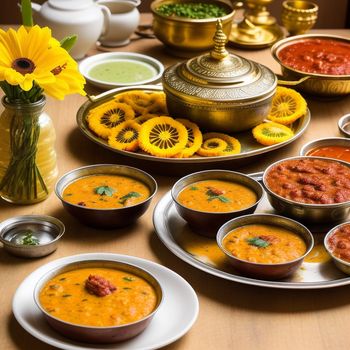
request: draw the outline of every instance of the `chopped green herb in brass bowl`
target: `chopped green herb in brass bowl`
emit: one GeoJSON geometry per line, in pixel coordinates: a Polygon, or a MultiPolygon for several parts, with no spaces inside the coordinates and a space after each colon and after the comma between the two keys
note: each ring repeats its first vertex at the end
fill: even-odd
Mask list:
{"type": "Polygon", "coordinates": [[[151,201],[157,190],[157,184],[151,175],[139,169],[123,165],[107,164],[97,164],[83,167],[73,170],[64,175],[57,183],[55,190],[56,194],[61,201],[65,209],[83,223],[90,226],[107,229],[122,227],[129,225],[136,221],[147,209],[151,201]]]}
{"type": "Polygon", "coordinates": [[[163,44],[167,46],[174,55],[182,57],[188,57],[204,51],[208,50],[214,46],[212,39],[215,32],[217,18],[221,19],[224,33],[229,36],[232,26],[233,18],[235,11],[234,7],[226,2],[216,0],[212,1],[206,0],[156,0],[151,3],[151,10],[153,14],[153,30],[155,35],[163,44]]]}
{"type": "Polygon", "coordinates": [[[0,241],[4,244],[4,249],[13,254],[18,256],[34,258],[35,257],[41,257],[49,254],[56,250],[58,242],[64,233],[65,228],[62,222],[54,217],[42,215],[24,215],[22,216],[12,217],[0,223],[0,241]]]}

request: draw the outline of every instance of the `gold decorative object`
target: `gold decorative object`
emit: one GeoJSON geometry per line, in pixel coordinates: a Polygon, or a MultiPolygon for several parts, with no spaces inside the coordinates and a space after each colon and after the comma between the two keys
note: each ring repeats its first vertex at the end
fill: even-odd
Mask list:
{"type": "Polygon", "coordinates": [[[267,115],[277,83],[277,79],[274,73],[267,67],[226,51],[225,46],[227,39],[222,30],[222,24],[218,19],[216,32],[214,38],[214,49],[209,53],[191,59],[186,62],[176,64],[166,69],[163,75],[163,88],[166,95],[168,110],[171,116],[181,118],[185,116],[200,126],[204,130],[220,131],[230,133],[249,129],[262,122],[267,115]]]}
{"type": "MultiPolygon", "coordinates": [[[[277,23],[275,18],[268,13],[267,6],[274,0],[246,0],[245,2],[246,6],[243,19],[241,22],[233,24],[229,39],[230,43],[243,48],[249,48],[256,49],[270,46],[283,37],[283,32],[277,23]]],[[[243,3],[238,3],[235,7],[243,7],[243,3]]]]}
{"type": "Polygon", "coordinates": [[[289,1],[290,0],[282,2],[282,22],[284,26],[288,31],[291,36],[303,34],[312,28],[315,24],[317,19],[318,13],[318,7],[315,3],[308,1],[301,0],[289,1]]]}
{"type": "MultiPolygon", "coordinates": [[[[171,54],[181,57],[192,57],[209,50],[213,47],[212,35],[215,31],[216,22],[217,18],[201,19],[194,19],[172,16],[165,16],[157,12],[158,7],[165,3],[180,3],[193,2],[193,0],[156,0],[151,3],[151,11],[153,15],[153,31],[155,35],[166,47],[171,54]]],[[[235,12],[233,5],[226,2],[220,1],[201,0],[201,2],[214,4],[218,4],[226,9],[228,14],[220,18],[221,19],[224,33],[228,36],[230,33],[235,12]]]]}

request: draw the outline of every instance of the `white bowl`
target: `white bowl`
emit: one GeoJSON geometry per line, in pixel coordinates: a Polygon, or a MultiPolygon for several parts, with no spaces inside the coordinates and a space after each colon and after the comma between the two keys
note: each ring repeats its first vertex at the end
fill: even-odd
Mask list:
{"type": "Polygon", "coordinates": [[[159,82],[162,76],[164,69],[163,64],[157,60],[149,56],[137,53],[121,52],[112,52],[108,53],[104,53],[91,56],[81,61],[79,65],[79,70],[88,82],[100,88],[107,89],[118,87],[137,85],[150,84],[159,82]],[[111,81],[91,77],[91,70],[99,65],[109,62],[119,62],[126,62],[124,61],[138,63],[147,67],[154,73],[152,77],[147,79],[141,80],[136,78],[129,82],[111,81]]]}

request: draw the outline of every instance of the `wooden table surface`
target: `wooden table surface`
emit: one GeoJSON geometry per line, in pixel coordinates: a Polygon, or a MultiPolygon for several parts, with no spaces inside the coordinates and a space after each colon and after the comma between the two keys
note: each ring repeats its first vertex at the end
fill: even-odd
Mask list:
{"type": "MultiPolygon", "coordinates": [[[[24,206],[15,206],[0,200],[0,221],[21,214],[47,214],[59,218],[66,225],[66,233],[56,252],[44,258],[29,260],[11,256],[0,246],[0,349],[6,350],[21,349],[46,350],[54,348],[29,335],[17,322],[12,313],[11,302],[16,289],[26,276],[42,265],[59,258],[79,253],[96,252],[108,252],[125,254],[148,259],[166,266],[184,277],[192,286],[198,295],[200,306],[199,318],[186,335],[166,348],[170,350],[187,349],[267,349],[271,350],[290,349],[348,349],[350,342],[349,326],[350,322],[350,286],[319,290],[283,290],[255,287],[224,280],[205,273],[187,264],[172,254],[160,241],[154,231],[152,223],[152,212],[157,202],[178,178],[158,174],[160,170],[156,164],[150,167],[135,159],[123,157],[96,145],[83,136],[77,127],[75,119],[77,110],[86,99],[80,96],[71,96],[60,102],[49,98],[46,109],[54,121],[57,134],[56,148],[60,176],[72,169],[89,164],[102,163],[128,164],[150,171],[159,183],[159,190],[146,214],[132,227],[119,230],[105,231],[88,228],[80,224],[65,211],[54,194],[39,204],[24,206]]],[[[340,136],[337,127],[337,120],[343,115],[350,112],[350,97],[329,101],[313,98],[307,98],[312,117],[311,123],[303,136],[292,144],[272,153],[263,155],[254,162],[240,169],[244,172],[261,171],[270,163],[284,157],[297,155],[302,145],[313,139],[332,136],[340,136]]],[[[155,39],[135,39],[130,44],[116,50],[142,53],[155,57],[167,66],[182,60],[168,55],[159,41],[155,39]]],[[[279,68],[267,49],[258,51],[232,51],[268,66],[279,74],[279,68]]],[[[349,30],[324,30],[325,33],[349,35],[349,30]]],[[[89,87],[89,93],[99,93],[89,87]]],[[[145,15],[142,20],[148,21],[150,17],[145,15]]],[[[94,49],[89,54],[99,53],[94,49]]]]}

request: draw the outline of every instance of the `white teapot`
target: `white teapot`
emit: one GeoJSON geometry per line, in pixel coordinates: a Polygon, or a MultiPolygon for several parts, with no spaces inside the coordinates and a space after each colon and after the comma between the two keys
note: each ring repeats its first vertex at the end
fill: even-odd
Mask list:
{"type": "Polygon", "coordinates": [[[73,58],[78,59],[83,58],[88,51],[96,42],[100,36],[104,34],[104,28],[108,28],[104,23],[110,23],[110,12],[107,7],[99,4],[92,0],[48,0],[42,6],[36,3],[32,3],[34,22],[41,26],[47,26],[51,28],[53,36],[57,39],[60,40],[69,35],[77,34],[78,38],[76,43],[70,52],[73,58]]]}

